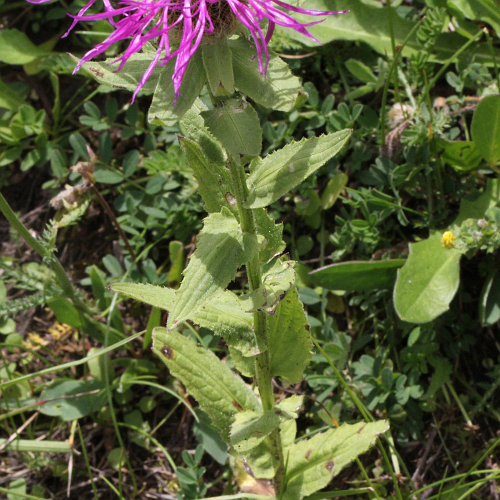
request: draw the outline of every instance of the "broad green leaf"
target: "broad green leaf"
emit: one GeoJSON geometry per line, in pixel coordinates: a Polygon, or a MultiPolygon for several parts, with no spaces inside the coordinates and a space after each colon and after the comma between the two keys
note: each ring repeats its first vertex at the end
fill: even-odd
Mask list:
{"type": "Polygon", "coordinates": [[[369,67],[362,62],[356,59],[352,59],[345,60],[345,65],[349,72],[355,76],[359,80],[364,83],[377,84],[378,80],[369,67]]]}
{"type": "Polygon", "coordinates": [[[495,324],[500,318],[500,274],[497,269],[488,276],[488,277],[484,285],[481,295],[479,310],[479,318],[482,325],[487,326],[495,324]]]}
{"type": "Polygon", "coordinates": [[[484,217],[486,212],[492,207],[496,206],[500,201],[500,182],[496,179],[489,179],[483,192],[478,196],[471,200],[463,198],[460,205],[459,215],[453,223],[453,226],[459,226],[466,220],[472,218],[479,219],[484,217]]]}
{"type": "Polygon", "coordinates": [[[182,133],[191,140],[197,143],[210,163],[223,165],[227,162],[227,157],[222,147],[215,137],[210,132],[206,127],[200,112],[208,110],[199,99],[195,103],[192,109],[187,112],[182,118],[179,124],[182,133]]]}
{"type": "Polygon", "coordinates": [[[488,164],[493,165],[500,161],[500,96],[489,96],[482,99],[475,111],[472,122],[471,129],[472,138],[478,151],[488,164]]]}
{"type": "Polygon", "coordinates": [[[235,158],[239,158],[246,155],[253,156],[259,155],[262,147],[262,132],[258,115],[254,109],[250,104],[243,101],[235,100],[230,100],[223,105],[211,110],[202,112],[206,125],[211,132],[222,144],[229,154],[235,158]]]}
{"type": "Polygon", "coordinates": [[[7,109],[13,111],[17,111],[21,105],[25,103],[21,96],[7,85],[0,79],[0,108],[7,109]]]}
{"type": "Polygon", "coordinates": [[[200,94],[205,82],[206,77],[201,59],[201,55],[197,53],[191,59],[188,65],[179,90],[179,94],[176,98],[172,77],[174,70],[174,64],[168,64],[165,70],[161,71],[150,108],[148,112],[148,121],[156,124],[160,124],[166,126],[171,126],[176,124],[188,110],[190,110],[200,94]]]}
{"type": "Polygon", "coordinates": [[[284,399],[274,406],[280,411],[280,416],[284,416],[295,419],[298,418],[298,412],[301,408],[303,404],[304,396],[302,395],[293,395],[284,399]]]}
{"type": "Polygon", "coordinates": [[[104,391],[104,383],[97,380],[80,380],[58,379],[40,394],[40,400],[52,400],[47,402],[40,407],[40,412],[46,415],[57,416],[66,421],[74,420],[88,415],[100,409],[104,403],[106,399],[104,391]]]}
{"type": "Polygon", "coordinates": [[[223,291],[234,277],[239,267],[250,260],[258,249],[257,237],[247,233],[243,233],[238,222],[228,210],[223,208],[222,212],[210,214],[204,221],[204,227],[198,237],[197,248],[191,257],[188,265],[184,272],[184,278],[180,287],[176,292],[174,306],[169,315],[167,327],[171,329],[200,310],[214,295],[223,291]]]}
{"type": "Polygon", "coordinates": [[[270,261],[263,269],[262,286],[241,298],[240,301],[244,310],[253,312],[260,310],[273,314],[278,306],[282,297],[285,293],[289,291],[295,281],[295,272],[293,268],[294,261],[288,261],[286,255],[281,258],[270,261]]]}
{"type": "MultiPolygon", "coordinates": [[[[348,40],[366,43],[382,55],[392,54],[392,46],[401,47],[402,55],[408,57],[419,54],[422,47],[418,42],[415,33],[403,48],[402,45],[410,31],[414,26],[414,22],[399,15],[396,9],[391,9],[391,23],[388,18],[388,9],[383,5],[377,2],[369,2],[365,0],[337,0],[333,6],[330,0],[292,0],[292,3],[306,8],[324,10],[349,10],[348,14],[325,16],[323,22],[309,28],[310,32],[322,43],[326,43],[336,40],[348,40]]],[[[443,33],[438,36],[430,59],[439,63],[455,57],[456,51],[466,43],[467,39],[456,33],[443,33]]],[[[476,43],[467,50],[467,57],[473,57],[478,62],[490,65],[494,64],[490,49],[486,43],[476,43]]],[[[288,30],[278,27],[285,37],[296,39],[305,45],[310,46],[317,45],[314,41],[293,30],[288,30]]],[[[297,19],[307,22],[308,16],[297,15],[297,19]]]]}
{"type": "Polygon", "coordinates": [[[226,37],[214,37],[210,42],[202,45],[202,56],[207,78],[211,92],[215,96],[233,95],[234,91],[234,78],[231,54],[226,37]]]}
{"type": "Polygon", "coordinates": [[[250,208],[258,208],[265,207],[277,200],[299,184],[337,154],[347,142],[352,131],[347,129],[335,133],[311,138],[305,138],[298,142],[292,142],[281,149],[267,156],[263,159],[258,158],[252,161],[250,176],[247,181],[250,191],[246,206],[250,208]]]}
{"type": "Polygon", "coordinates": [[[264,236],[264,240],[259,255],[261,262],[267,262],[276,256],[282,253],[286,246],[283,240],[283,223],[275,224],[272,218],[268,214],[266,209],[254,209],[254,216],[258,234],[264,236]]]}
{"type": "MultiPolygon", "coordinates": [[[[200,326],[210,329],[216,334],[222,336],[228,345],[237,349],[245,356],[253,356],[258,353],[253,328],[253,315],[243,310],[237,297],[230,291],[226,290],[221,293],[216,294],[207,301],[200,309],[189,314],[187,319],[200,326]]],[[[123,283],[112,283],[111,288],[114,292],[119,293],[164,310],[171,311],[174,305],[175,297],[175,290],[168,288],[147,284],[123,283]]]]}
{"type": "Polygon", "coordinates": [[[340,195],[344,189],[347,185],[348,181],[348,177],[344,172],[339,172],[329,181],[326,187],[321,196],[321,205],[323,210],[327,210],[333,206],[340,195]]]}
{"type": "Polygon", "coordinates": [[[333,477],[339,473],[343,468],[371,447],[374,443],[378,435],[388,430],[389,426],[387,420],[368,423],[344,424],[339,427],[317,434],[312,438],[303,440],[289,447],[285,459],[287,463],[286,484],[286,490],[283,496],[283,500],[296,500],[315,492],[327,485],[333,477]]]}
{"type": "Polygon", "coordinates": [[[479,20],[490,24],[496,31],[500,37],[500,5],[493,0],[447,0],[447,6],[452,9],[455,15],[460,18],[465,17],[472,20],[479,20]]]}
{"type": "Polygon", "coordinates": [[[5,28],[0,31],[0,61],[10,64],[17,65],[21,65],[29,63],[40,57],[45,56],[51,52],[39,48],[31,42],[27,35],[16,29],[5,29],[5,28]]]}
{"type": "Polygon", "coordinates": [[[283,377],[292,383],[302,380],[304,370],[312,356],[310,335],[308,322],[302,305],[298,298],[298,293],[293,287],[281,301],[275,313],[267,318],[267,326],[269,337],[269,347],[271,358],[271,367],[272,375],[283,377]]]}
{"type": "Polygon", "coordinates": [[[229,46],[232,53],[232,60],[234,71],[235,85],[241,92],[263,106],[271,109],[283,111],[290,111],[294,108],[299,94],[306,94],[299,79],[292,74],[287,64],[271,51],[266,76],[261,75],[255,52],[255,46],[241,38],[229,40],[229,46]]]}
{"type": "Polygon", "coordinates": [[[255,448],[272,432],[279,426],[280,420],[279,416],[272,410],[263,412],[248,411],[237,413],[231,427],[230,438],[231,444],[237,452],[244,454],[255,448]]]}
{"type": "MultiPolygon", "coordinates": [[[[131,92],[135,91],[140,81],[151,62],[151,55],[144,53],[136,53],[131,56],[125,64],[121,71],[116,71],[119,65],[113,64],[117,58],[110,58],[100,62],[87,62],[82,65],[82,69],[100,83],[108,86],[114,89],[120,89],[127,90],[131,92]]],[[[161,73],[165,71],[156,69],[147,81],[141,91],[141,93],[150,94],[154,92],[161,73]]],[[[77,57],[71,56],[76,64],[80,61],[77,57]]]]}
{"type": "Polygon", "coordinates": [[[229,202],[233,203],[234,196],[230,193],[231,185],[230,173],[226,167],[222,164],[218,164],[210,163],[205,156],[200,146],[195,142],[189,139],[183,137],[179,137],[179,142],[197,181],[199,191],[205,203],[205,209],[210,213],[219,212],[223,206],[232,211],[236,210],[236,206],[230,204],[229,202]]]}
{"type": "Polygon", "coordinates": [[[453,248],[447,249],[443,247],[440,233],[435,233],[426,240],[416,243],[410,244],[408,260],[404,266],[398,270],[396,284],[394,290],[394,304],[397,313],[402,320],[415,323],[424,323],[430,321],[446,311],[458,288],[459,282],[459,268],[461,252],[453,248]]]}
{"type": "Polygon", "coordinates": [[[443,148],[443,152],[441,156],[442,160],[458,170],[467,172],[477,168],[477,167],[481,161],[481,156],[475,146],[474,142],[468,141],[449,141],[439,138],[438,143],[439,147],[443,148]]]}
{"type": "Polygon", "coordinates": [[[260,403],[254,392],[235,374],[209,350],[198,346],[191,340],[174,331],[168,331],[164,328],[159,327],[153,331],[153,350],[168,367],[172,375],[181,380],[187,390],[198,402],[201,408],[210,418],[212,424],[227,442],[229,436],[231,424],[236,413],[245,410],[261,411],[260,403]]]}
{"type": "Polygon", "coordinates": [[[396,279],[397,269],[404,265],[406,261],[405,259],[393,259],[395,260],[371,261],[354,261],[338,263],[326,266],[315,271],[310,274],[311,281],[316,285],[335,290],[352,290],[356,291],[378,289],[392,288],[396,279]]]}

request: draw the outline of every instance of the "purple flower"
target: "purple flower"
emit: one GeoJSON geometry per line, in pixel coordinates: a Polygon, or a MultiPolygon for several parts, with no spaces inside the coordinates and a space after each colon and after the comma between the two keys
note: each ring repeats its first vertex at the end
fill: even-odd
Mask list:
{"type": "MultiPolygon", "coordinates": [[[[85,63],[107,50],[112,44],[131,39],[125,51],[115,62],[120,62],[119,71],[131,56],[142,49],[146,43],[153,42],[156,47],[156,52],[149,66],[143,75],[133,95],[133,100],[158,64],[164,65],[175,58],[175,66],[172,78],[176,95],[179,95],[179,90],[189,61],[200,45],[205,36],[222,36],[231,34],[238,21],[249,31],[255,43],[260,72],[265,75],[269,58],[268,45],[276,25],[293,29],[314,40],[307,28],[323,21],[319,20],[306,23],[301,23],[293,18],[286,10],[312,16],[326,15],[343,13],[348,11],[320,11],[295,7],[280,0],[120,0],[102,0],[104,12],[93,14],[85,14],[97,1],[91,0],[73,17],[73,22],[65,36],[69,33],[77,22],[107,19],[114,28],[113,32],[102,42],[86,53],[76,67],[75,72],[85,63]],[[261,24],[266,18],[268,22],[267,33],[263,32],[261,24]]],[[[32,3],[40,4],[51,0],[27,0],[32,3]]]]}

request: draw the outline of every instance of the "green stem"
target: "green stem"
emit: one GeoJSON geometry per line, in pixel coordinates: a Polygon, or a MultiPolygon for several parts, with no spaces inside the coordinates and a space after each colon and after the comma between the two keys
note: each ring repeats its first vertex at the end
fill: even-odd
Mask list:
{"type": "MultiPolygon", "coordinates": [[[[260,354],[256,356],[255,363],[256,380],[264,411],[272,410],[274,403],[272,383],[271,363],[267,333],[265,313],[257,310],[254,314],[254,330],[260,354]]],[[[236,201],[242,231],[251,234],[258,234],[252,209],[247,209],[244,205],[248,197],[248,190],[245,171],[242,165],[230,159],[229,163],[233,188],[236,201]]],[[[284,461],[279,428],[270,434],[271,452],[275,466],[276,472],[274,483],[276,498],[280,497],[284,476],[284,461]]],[[[246,268],[250,290],[256,290],[262,286],[261,268],[258,253],[246,264],[246,268]]]]}

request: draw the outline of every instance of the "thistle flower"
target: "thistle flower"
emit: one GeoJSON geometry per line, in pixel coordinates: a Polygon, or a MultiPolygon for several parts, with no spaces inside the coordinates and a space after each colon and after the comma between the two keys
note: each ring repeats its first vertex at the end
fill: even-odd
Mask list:
{"type": "MultiPolygon", "coordinates": [[[[302,23],[296,20],[286,11],[313,16],[318,16],[343,13],[348,11],[321,11],[295,7],[280,0],[119,0],[113,5],[111,0],[102,0],[104,12],[93,14],[85,14],[95,4],[97,0],[91,0],[73,17],[73,21],[65,37],[79,21],[107,20],[115,29],[107,38],[85,54],[76,67],[74,73],[78,71],[82,65],[108,49],[111,45],[126,40],[131,40],[125,51],[115,62],[120,62],[118,72],[130,57],[139,51],[149,42],[153,42],[156,48],[156,52],[134,92],[133,100],[158,65],[164,65],[175,58],[175,66],[172,79],[176,96],[180,95],[179,91],[188,63],[206,37],[212,36],[217,37],[231,35],[239,21],[249,32],[255,44],[261,75],[265,75],[269,58],[268,45],[276,25],[292,29],[316,41],[307,28],[323,21],[323,19],[302,23]],[[265,19],[268,23],[266,34],[261,25],[265,19]]],[[[40,4],[51,0],[27,0],[32,3],[40,4]]]]}

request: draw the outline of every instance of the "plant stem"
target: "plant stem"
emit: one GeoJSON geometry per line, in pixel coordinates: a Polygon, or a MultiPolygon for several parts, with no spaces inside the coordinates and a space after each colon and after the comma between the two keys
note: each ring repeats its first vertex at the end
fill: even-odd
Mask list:
{"type": "MultiPolygon", "coordinates": [[[[272,383],[271,363],[266,324],[266,313],[257,310],[254,314],[254,330],[258,347],[260,352],[255,359],[255,366],[256,380],[264,411],[269,411],[273,408],[274,402],[272,383]]],[[[248,197],[248,191],[244,166],[231,159],[229,163],[233,188],[236,201],[242,231],[251,234],[257,235],[255,220],[252,209],[247,209],[244,205],[248,197]]],[[[275,495],[279,499],[284,477],[284,460],[279,429],[275,429],[269,436],[272,456],[276,472],[274,479],[275,495]]],[[[256,290],[262,286],[261,268],[258,253],[246,264],[246,270],[251,291],[256,290]]]]}

